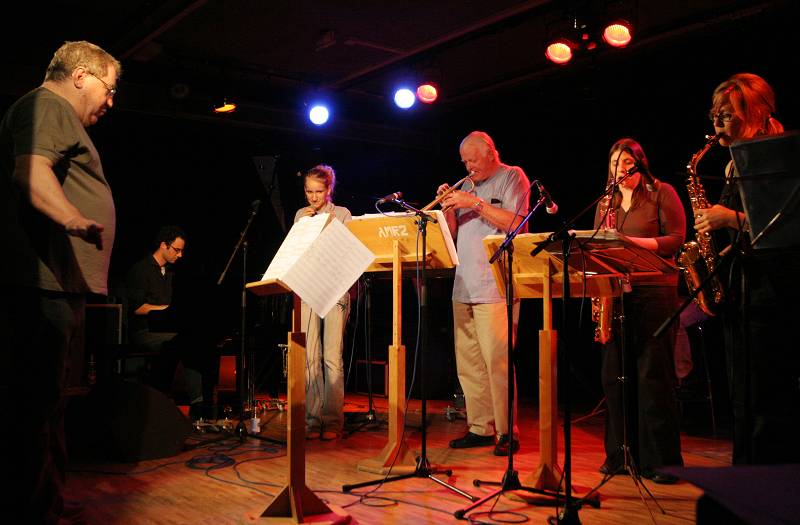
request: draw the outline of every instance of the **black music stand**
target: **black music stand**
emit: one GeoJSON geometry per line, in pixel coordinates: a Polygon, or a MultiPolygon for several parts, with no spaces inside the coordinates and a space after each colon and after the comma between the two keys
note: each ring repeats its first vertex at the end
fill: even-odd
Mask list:
{"type": "MultiPolygon", "coordinates": [[[[597,264],[608,269],[605,275],[618,280],[620,289],[624,291],[627,286],[627,281],[641,277],[652,276],[677,272],[677,267],[671,262],[646,249],[633,244],[623,235],[609,230],[603,240],[591,239],[583,246],[593,246],[590,250],[590,262],[587,266],[587,271],[595,271],[597,264]]],[[[620,321],[619,347],[620,355],[620,380],[622,387],[622,426],[623,436],[621,450],[623,461],[622,469],[605,475],[599,485],[589,491],[590,495],[618,474],[624,472],[629,474],[644,503],[643,488],[664,514],[663,509],[644,483],[630,452],[630,439],[629,435],[628,406],[629,395],[627,374],[629,365],[627,357],[624,302],[621,296],[619,317],[620,321]]]]}
{"type": "Polygon", "coordinates": [[[736,141],[731,145],[730,150],[736,169],[735,178],[749,227],[750,243],[751,248],[756,250],[787,247],[800,245],[799,227],[800,215],[798,208],[800,189],[800,132],[795,131],[773,136],[760,137],[745,141],[736,141]]]}
{"type": "MultiPolygon", "coordinates": [[[[800,132],[793,131],[782,134],[736,141],[730,147],[732,159],[736,168],[734,180],[737,185],[747,221],[750,226],[749,236],[751,249],[777,249],[800,245],[800,238],[797,233],[800,229],[798,210],[798,198],[800,194],[800,132]]],[[[728,267],[729,260],[739,255],[741,248],[732,243],[719,252],[717,264],[678,308],[652,335],[657,337],[678,318],[681,313],[709,284],[723,267],[728,267]]]]}

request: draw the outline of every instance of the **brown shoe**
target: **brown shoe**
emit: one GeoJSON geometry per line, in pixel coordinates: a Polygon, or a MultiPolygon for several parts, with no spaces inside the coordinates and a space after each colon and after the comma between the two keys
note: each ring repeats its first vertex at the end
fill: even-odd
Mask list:
{"type": "Polygon", "coordinates": [[[321,437],[322,441],[330,441],[339,439],[341,436],[339,432],[335,431],[327,431],[327,430],[322,432],[321,437]]]}

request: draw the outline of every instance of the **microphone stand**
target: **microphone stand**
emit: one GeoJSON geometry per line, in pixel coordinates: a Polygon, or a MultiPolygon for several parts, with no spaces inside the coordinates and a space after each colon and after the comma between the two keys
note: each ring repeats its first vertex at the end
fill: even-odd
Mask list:
{"type": "Polygon", "coordinates": [[[513,355],[513,307],[514,303],[513,290],[513,240],[528,222],[536,211],[545,201],[545,197],[541,195],[536,204],[523,219],[514,231],[507,234],[506,238],[489,260],[490,265],[495,263],[504,251],[507,255],[506,302],[507,319],[508,399],[508,425],[509,451],[506,471],[501,482],[487,482],[479,480],[474,480],[473,484],[478,487],[482,484],[499,486],[497,490],[483,497],[468,507],[455,511],[454,516],[458,519],[465,519],[467,513],[508,491],[521,490],[552,497],[557,501],[563,497],[558,493],[521,485],[517,472],[514,468],[513,432],[514,426],[514,378],[513,355]]]}
{"type": "Polygon", "coordinates": [[[371,306],[372,284],[372,278],[365,272],[364,277],[365,301],[365,338],[366,380],[368,400],[368,411],[363,415],[363,419],[358,419],[359,425],[356,429],[351,431],[350,433],[358,431],[369,425],[379,425],[382,423],[379,419],[374,408],[372,378],[372,340],[371,331],[372,311],[371,306]]]}
{"type": "MultiPolygon", "coordinates": [[[[561,239],[562,244],[563,266],[562,299],[562,325],[559,335],[561,342],[563,365],[568,374],[571,365],[567,325],[568,316],[567,307],[570,295],[569,267],[568,263],[571,244],[574,238],[574,234],[570,234],[568,230],[577,220],[594,207],[603,199],[613,194],[619,184],[635,174],[638,170],[631,169],[622,177],[613,181],[601,195],[572,218],[564,223],[560,229],[552,234],[545,240],[540,242],[530,253],[535,257],[551,243],[561,239]]],[[[583,498],[575,499],[572,494],[571,469],[571,402],[569,384],[567,380],[564,389],[564,440],[565,444],[564,463],[565,500],[564,510],[555,518],[558,523],[579,524],[580,520],[578,513],[579,508],[585,503],[599,507],[599,501],[588,497],[593,491],[583,498]]]]}
{"type": "Polygon", "coordinates": [[[428,305],[426,275],[427,259],[426,255],[427,223],[431,221],[437,223],[436,219],[431,215],[415,208],[399,198],[393,198],[394,202],[417,215],[419,219],[418,226],[422,239],[422,253],[421,288],[419,296],[421,315],[420,321],[422,346],[419,350],[420,387],[421,399],[421,450],[420,455],[417,459],[414,472],[374,480],[360,483],[343,485],[343,492],[349,492],[354,489],[372,485],[380,484],[412,478],[427,478],[473,502],[476,498],[468,493],[437,478],[433,474],[444,473],[448,476],[452,475],[452,469],[445,470],[432,468],[427,456],[427,402],[425,388],[424,359],[427,342],[428,331],[426,326],[428,305]]]}
{"type": "Polygon", "coordinates": [[[253,367],[247,355],[246,348],[246,313],[247,297],[246,293],[247,273],[247,245],[246,237],[249,229],[258,211],[260,201],[255,201],[252,205],[252,209],[247,222],[234,248],[222,273],[217,282],[217,286],[221,285],[234,259],[240,248],[242,249],[242,268],[241,307],[240,359],[241,368],[244,372],[239,381],[239,393],[242,406],[242,419],[247,411],[252,410],[252,417],[255,417],[254,398],[254,386],[253,367]]]}

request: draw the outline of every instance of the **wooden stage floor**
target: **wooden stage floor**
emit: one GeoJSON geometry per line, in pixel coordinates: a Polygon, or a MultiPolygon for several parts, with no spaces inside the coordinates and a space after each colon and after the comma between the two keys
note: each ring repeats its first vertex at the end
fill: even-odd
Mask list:
{"type": "MultiPolygon", "coordinates": [[[[286,481],[287,467],[286,447],[278,442],[249,438],[244,443],[233,437],[186,451],[172,457],[131,463],[101,462],[89,459],[70,461],[65,496],[83,502],[86,508],[84,514],[89,524],[232,524],[265,522],[254,518],[263,511],[286,481]]],[[[306,483],[321,499],[346,510],[354,523],[375,524],[466,523],[454,518],[453,512],[469,505],[469,500],[426,478],[414,478],[342,493],[342,485],[378,479],[382,476],[356,470],[357,461],[376,456],[386,443],[387,425],[356,425],[367,406],[366,396],[347,394],[348,433],[339,441],[308,441],[306,453],[306,483]]],[[[577,512],[583,524],[652,523],[651,510],[656,524],[686,524],[695,522],[695,503],[703,492],[685,481],[674,485],[659,485],[643,480],[664,511],[663,515],[648,494],[640,495],[630,476],[616,476],[599,489],[601,508],[583,507],[577,512]]],[[[473,487],[473,479],[500,481],[509,464],[507,458],[493,456],[491,447],[455,450],[447,447],[448,441],[465,433],[466,421],[460,417],[450,422],[446,416],[447,401],[428,401],[427,456],[432,463],[453,469],[453,475],[438,477],[480,498],[495,489],[489,486],[473,487]]],[[[573,414],[572,437],[572,492],[580,497],[601,481],[603,414],[573,414]]],[[[545,523],[556,512],[553,506],[529,504],[504,496],[475,510],[474,519],[484,523],[545,523]]],[[[521,401],[520,410],[521,451],[514,456],[514,465],[523,484],[539,463],[537,408],[521,401]]],[[[683,455],[686,466],[730,466],[730,441],[682,434],[683,455]]],[[[285,440],[285,412],[275,410],[263,413],[261,435],[270,439],[285,440]]],[[[405,436],[410,447],[419,453],[420,435],[420,402],[411,400],[405,436]]],[[[187,443],[197,445],[221,435],[193,433],[187,443]]],[[[385,399],[374,398],[378,419],[385,419],[385,399]]],[[[563,467],[563,432],[559,432],[559,464],[563,467]]]]}

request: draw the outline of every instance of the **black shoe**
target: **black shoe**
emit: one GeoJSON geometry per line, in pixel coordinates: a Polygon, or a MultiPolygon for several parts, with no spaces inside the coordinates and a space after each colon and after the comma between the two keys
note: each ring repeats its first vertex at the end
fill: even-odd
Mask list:
{"type": "MultiPolygon", "coordinates": [[[[509,434],[501,434],[497,439],[493,454],[496,456],[509,456],[509,434]]],[[[519,441],[516,437],[511,440],[512,445],[513,453],[519,452],[520,445],[519,441]]]]}
{"type": "Polygon", "coordinates": [[[493,435],[487,436],[481,436],[468,431],[462,438],[452,440],[449,444],[450,448],[469,448],[493,445],[495,439],[493,435]]]}
{"type": "Polygon", "coordinates": [[[616,475],[628,475],[628,472],[623,465],[616,465],[612,466],[607,463],[605,463],[599,468],[599,472],[607,476],[616,475]]]}
{"type": "Polygon", "coordinates": [[[646,468],[641,470],[641,476],[654,482],[658,484],[674,484],[678,482],[679,478],[673,475],[657,471],[650,468],[646,468]]]}

